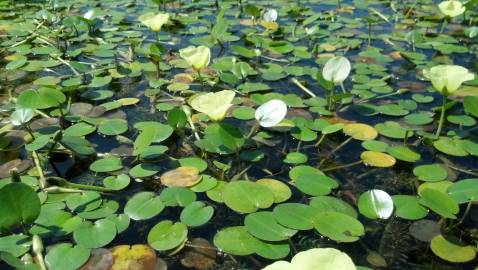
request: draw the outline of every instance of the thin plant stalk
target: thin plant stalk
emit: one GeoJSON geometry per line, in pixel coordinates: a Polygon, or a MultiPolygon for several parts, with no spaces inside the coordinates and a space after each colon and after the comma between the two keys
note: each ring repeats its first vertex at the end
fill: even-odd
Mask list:
{"type": "Polygon", "coordinates": [[[316,96],[312,91],[307,88],[296,79],[297,78],[292,78],[291,81],[293,83],[296,85],[303,91],[312,97],[316,97],[316,96]]]}
{"type": "Polygon", "coordinates": [[[317,147],[322,143],[325,138],[327,134],[322,134],[320,138],[316,144],[313,146],[317,147]]]}
{"type": "Polygon", "coordinates": [[[246,134],[246,139],[250,138],[259,128],[260,126],[256,121],[254,124],[247,135],[246,134]]]}
{"type": "Polygon", "coordinates": [[[319,164],[319,169],[323,164],[323,163],[327,160],[335,153],[343,147],[353,139],[354,138],[350,137],[344,141],[336,147],[325,157],[321,161],[319,164]]]}
{"type": "Polygon", "coordinates": [[[362,162],[364,161],[360,160],[358,161],[357,161],[347,164],[337,166],[326,168],[322,170],[323,172],[335,170],[340,169],[351,167],[364,163],[362,162]]]}
{"type": "Polygon", "coordinates": [[[38,155],[36,152],[37,151],[32,151],[32,154],[35,166],[37,169],[37,170],[39,177],[39,185],[41,189],[43,189],[47,187],[47,183],[41,165],[38,155]]]}
{"type": "Polygon", "coordinates": [[[202,84],[203,82],[203,78],[201,74],[200,70],[196,70],[198,77],[199,80],[202,84]]]}
{"type": "Polygon", "coordinates": [[[448,23],[448,18],[449,17],[445,18],[442,24],[441,28],[439,32],[439,34],[442,34],[444,31],[448,23]]]}
{"type": "Polygon", "coordinates": [[[343,82],[339,82],[341,83],[339,84],[341,89],[344,94],[346,93],[346,90],[344,86],[343,82]]]}
{"type": "Polygon", "coordinates": [[[443,126],[445,118],[446,110],[446,99],[447,99],[445,95],[443,95],[443,102],[441,108],[441,112],[438,127],[435,136],[436,139],[438,139],[441,133],[443,126]]]}

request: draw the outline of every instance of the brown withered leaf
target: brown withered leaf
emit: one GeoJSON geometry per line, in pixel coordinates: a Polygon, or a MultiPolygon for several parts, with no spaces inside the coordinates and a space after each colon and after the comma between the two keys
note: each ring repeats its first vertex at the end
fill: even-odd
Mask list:
{"type": "Polygon", "coordinates": [[[199,171],[196,167],[185,166],[183,167],[179,167],[173,170],[168,171],[161,175],[160,179],[162,184],[169,187],[189,187],[194,185],[199,182],[201,178],[199,175],[199,171]]]}

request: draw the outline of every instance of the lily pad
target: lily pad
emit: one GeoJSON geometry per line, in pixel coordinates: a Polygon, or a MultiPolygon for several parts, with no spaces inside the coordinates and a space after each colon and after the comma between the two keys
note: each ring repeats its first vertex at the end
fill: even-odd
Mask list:
{"type": "Polygon", "coordinates": [[[189,187],[194,185],[198,183],[201,179],[199,175],[199,170],[195,167],[189,167],[183,166],[185,167],[180,167],[173,170],[168,171],[161,175],[161,183],[166,186],[171,187],[189,187]]]}
{"type": "Polygon", "coordinates": [[[452,243],[446,240],[442,235],[438,235],[431,240],[430,247],[434,254],[443,259],[450,262],[459,263],[467,262],[472,260],[476,257],[476,252],[475,247],[471,246],[460,246],[452,243]]]}
{"type": "Polygon", "coordinates": [[[370,166],[377,167],[384,167],[384,168],[388,167],[392,167],[396,163],[396,159],[393,157],[387,154],[379,152],[371,151],[365,151],[361,153],[361,158],[365,164],[370,166]]]}
{"type": "Polygon", "coordinates": [[[169,220],[164,220],[157,224],[149,231],[147,239],[149,245],[155,249],[159,251],[165,251],[173,249],[181,245],[186,241],[188,232],[187,226],[182,223],[178,222],[174,223],[169,220]]]}
{"type": "Polygon", "coordinates": [[[61,243],[63,244],[58,244],[52,247],[46,255],[45,258],[45,262],[48,268],[52,270],[75,270],[82,266],[87,261],[90,256],[90,250],[80,245],[73,246],[72,244],[68,243],[61,243]]]}
{"type": "Polygon", "coordinates": [[[365,235],[365,230],[363,225],[356,219],[348,215],[342,213],[336,212],[322,212],[317,215],[317,220],[314,227],[321,234],[335,241],[342,242],[353,242],[358,240],[360,236],[365,235]]]}
{"type": "Polygon", "coordinates": [[[35,191],[28,185],[21,183],[10,183],[0,189],[0,197],[2,198],[2,202],[0,205],[0,214],[2,217],[0,220],[0,231],[11,229],[22,224],[28,224],[33,222],[40,215],[40,201],[35,191]]]}
{"type": "Polygon", "coordinates": [[[267,208],[271,206],[274,201],[274,196],[270,189],[262,185],[258,184],[254,182],[246,181],[235,181],[227,184],[224,188],[222,192],[222,197],[226,205],[233,210],[237,212],[244,213],[251,213],[256,211],[260,208],[267,208]]]}
{"type": "Polygon", "coordinates": [[[440,215],[447,218],[456,219],[456,215],[459,211],[459,207],[457,202],[453,198],[448,195],[436,190],[430,189],[425,189],[421,191],[420,204],[424,205],[440,215]]]}
{"type": "Polygon", "coordinates": [[[367,141],[375,139],[378,135],[378,133],[376,129],[366,124],[358,123],[351,123],[353,124],[348,124],[343,127],[343,132],[349,136],[357,140],[363,141],[367,141]]]}
{"type": "Polygon", "coordinates": [[[197,227],[206,224],[212,217],[214,213],[214,208],[205,204],[205,203],[200,201],[196,201],[189,204],[183,209],[180,215],[180,219],[182,223],[183,223],[189,227],[197,227]]]}
{"type": "Polygon", "coordinates": [[[293,236],[297,231],[297,230],[290,229],[279,224],[275,218],[275,215],[271,212],[255,212],[247,215],[244,221],[244,224],[248,232],[254,236],[262,240],[269,241],[279,241],[286,240],[293,236]]]}
{"type": "Polygon", "coordinates": [[[117,233],[115,223],[107,219],[100,219],[93,223],[89,221],[84,222],[74,231],[73,236],[76,242],[80,245],[84,247],[91,248],[97,248],[102,247],[110,243],[115,238],[117,233]]]}
{"type": "Polygon", "coordinates": [[[377,189],[373,189],[361,194],[358,201],[358,206],[360,213],[369,218],[374,219],[387,219],[393,214],[394,206],[392,198],[389,194],[382,190],[377,189]]]}
{"type": "Polygon", "coordinates": [[[124,212],[133,220],[142,220],[149,219],[159,214],[165,207],[164,203],[159,196],[157,196],[152,192],[141,192],[136,194],[130,199],[129,199],[125,206],[124,212]]]}

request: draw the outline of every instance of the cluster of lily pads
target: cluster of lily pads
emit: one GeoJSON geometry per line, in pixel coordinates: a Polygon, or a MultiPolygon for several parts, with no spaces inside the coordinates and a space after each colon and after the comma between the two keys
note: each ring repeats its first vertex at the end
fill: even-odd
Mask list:
{"type": "Polygon", "coordinates": [[[333,1],[286,1],[272,4],[261,1],[108,0],[60,1],[53,0],[36,2],[0,1],[1,68],[0,117],[0,260],[0,267],[29,270],[122,269],[257,269],[272,270],[373,269],[410,269],[416,266],[461,269],[475,266],[477,249],[478,151],[478,82],[474,65],[477,50],[476,1],[333,1]]]}

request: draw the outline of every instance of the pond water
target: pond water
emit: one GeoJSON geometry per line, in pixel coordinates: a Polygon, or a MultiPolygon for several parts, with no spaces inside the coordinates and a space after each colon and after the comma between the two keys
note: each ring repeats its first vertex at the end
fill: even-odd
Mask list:
{"type": "MultiPolygon", "coordinates": [[[[30,252],[32,235],[39,235],[46,249],[42,253],[50,270],[78,269],[100,248],[112,249],[115,261],[100,269],[164,269],[159,263],[145,263],[143,252],[120,267],[121,252],[114,252],[117,245],[149,244],[161,260],[171,269],[261,269],[278,260],[290,260],[297,253],[314,248],[334,248],[347,254],[358,269],[476,269],[478,209],[475,204],[478,193],[478,138],[476,120],[478,113],[478,78],[464,78],[476,72],[476,3],[469,0],[464,13],[446,18],[437,1],[354,1],[320,0],[238,1],[55,0],[49,1],[0,1],[1,70],[0,77],[0,200],[7,202],[0,209],[0,269],[12,269],[30,252]],[[346,73],[343,82],[330,83],[325,68],[335,56],[343,56],[333,77],[346,73]],[[195,54],[192,61],[182,49],[192,45],[210,48],[210,62],[195,54]],[[260,121],[256,120],[257,108],[270,100],[282,100],[260,121]],[[454,74],[450,68],[433,79],[433,66],[460,65],[470,71],[454,74]],[[443,79],[450,93],[440,92],[434,80],[443,79]],[[447,111],[442,130],[436,135],[443,107],[447,111]],[[73,244],[76,250],[59,249],[60,242],[73,244]],[[453,94],[449,85],[455,80],[462,86],[453,94]],[[271,126],[263,125],[265,119],[281,118],[271,126]],[[12,178],[22,180],[22,189],[11,184],[12,178]],[[38,204],[13,199],[34,197],[38,204]],[[65,256],[75,257],[68,265],[60,262],[65,256]],[[283,102],[287,105],[287,116],[280,117],[283,102]],[[214,119],[223,107],[227,115],[214,119]],[[191,62],[207,62],[197,69],[191,62]],[[143,263],[141,268],[132,267],[134,261],[143,263]],[[198,93],[215,93],[205,98],[198,93]]],[[[22,269],[41,269],[38,262],[15,267],[22,269]]]]}

